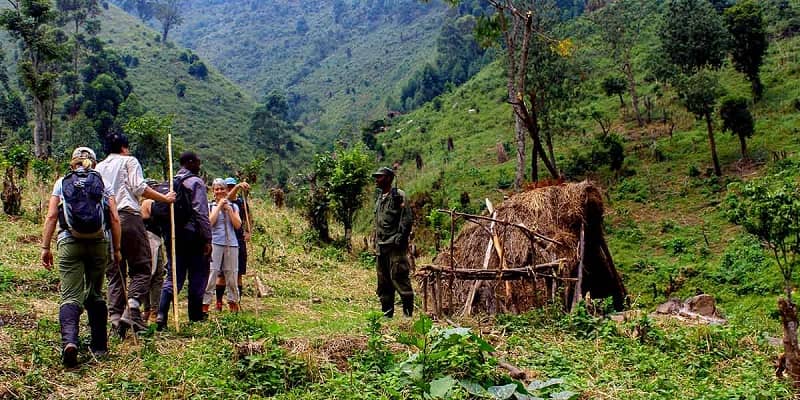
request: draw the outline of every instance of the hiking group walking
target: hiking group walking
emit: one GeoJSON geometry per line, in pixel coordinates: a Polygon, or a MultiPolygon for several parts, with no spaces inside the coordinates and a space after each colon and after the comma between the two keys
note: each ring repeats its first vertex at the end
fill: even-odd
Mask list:
{"type": "MultiPolygon", "coordinates": [[[[140,162],[131,155],[127,136],[115,133],[109,139],[109,155],[99,164],[93,149],[78,146],[72,153],[69,172],[54,184],[42,233],[41,262],[49,270],[55,266],[50,244],[55,233],[58,258],[57,267],[61,282],[59,318],[64,366],[72,367],[78,364],[80,314],[86,310],[91,334],[90,351],[95,358],[108,352],[108,323],[110,319],[112,332],[124,338],[129,330],[137,334],[154,322],[158,331],[166,328],[171,305],[177,306],[177,295],[188,281],[187,314],[189,322],[206,320],[214,297],[216,311],[222,311],[226,291],[228,309],[237,313],[240,309],[243,276],[247,270],[247,244],[250,234],[248,205],[238,194],[249,191],[249,185],[232,178],[212,180],[213,202],[208,202],[206,184],[200,176],[201,160],[195,152],[183,152],[179,158],[180,169],[168,184],[145,180],[140,162]],[[108,298],[103,296],[103,276],[108,280],[108,298]]],[[[410,279],[410,268],[406,253],[413,220],[405,193],[393,185],[394,171],[383,166],[373,174],[379,194],[375,204],[377,294],[385,317],[392,318],[394,314],[395,293],[399,294],[404,316],[411,317],[414,306],[414,295],[410,279]]]]}
{"type": "Polygon", "coordinates": [[[217,310],[221,310],[221,297],[227,287],[229,310],[238,312],[241,292],[241,276],[246,270],[246,255],[241,252],[249,235],[249,223],[244,225],[247,204],[237,196],[240,190],[249,190],[249,185],[231,178],[214,180],[213,188],[215,201],[208,205],[205,182],[198,176],[201,164],[200,158],[191,151],[180,155],[180,168],[173,179],[174,192],[165,185],[146,181],[140,163],[131,155],[127,136],[116,133],[109,138],[109,155],[98,164],[94,150],[80,146],[72,152],[69,172],[54,183],[43,228],[41,250],[42,265],[48,269],[57,268],[61,280],[59,319],[61,334],[63,364],[68,367],[77,366],[80,316],[86,310],[91,334],[90,351],[96,358],[108,352],[108,323],[110,319],[112,332],[124,338],[130,329],[135,333],[145,330],[151,321],[160,331],[166,327],[174,290],[180,291],[188,278],[188,320],[195,321],[206,320],[213,289],[217,286],[217,310]],[[175,225],[174,260],[165,249],[172,247],[171,219],[175,225]],[[58,259],[55,265],[51,244],[55,235],[58,259]],[[108,298],[103,296],[103,277],[108,281],[108,298]],[[169,217],[171,206],[175,216],[169,217]],[[175,274],[165,273],[174,268],[175,274]]]}

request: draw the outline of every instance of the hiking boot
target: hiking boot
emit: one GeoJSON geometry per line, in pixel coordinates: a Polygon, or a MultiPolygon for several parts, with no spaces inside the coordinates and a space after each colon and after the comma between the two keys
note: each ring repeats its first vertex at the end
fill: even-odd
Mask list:
{"type": "Polygon", "coordinates": [[[383,312],[383,316],[387,318],[393,318],[394,312],[394,304],[393,300],[387,300],[381,299],[381,311],[383,312]]]}
{"type": "Polygon", "coordinates": [[[156,330],[160,332],[165,330],[167,326],[167,317],[161,314],[158,314],[156,318],[156,330]]]}
{"type": "Polygon", "coordinates": [[[233,302],[229,302],[228,304],[229,308],[230,311],[236,313],[240,311],[240,308],[238,303],[233,302]]]}
{"type": "Polygon", "coordinates": [[[78,346],[74,343],[67,343],[64,347],[62,351],[62,361],[64,366],[68,368],[72,368],[78,365],[78,360],[77,362],[78,346]]]}
{"type": "MultiPolygon", "coordinates": [[[[120,329],[123,325],[127,325],[126,330],[129,326],[136,333],[147,329],[143,322],[141,312],[139,308],[135,308],[130,306],[125,309],[120,319],[120,329]]],[[[124,338],[124,332],[120,335],[124,338]]]]}
{"type": "Polygon", "coordinates": [[[409,318],[411,318],[413,314],[414,305],[413,296],[409,296],[405,297],[405,295],[402,299],[403,311],[404,317],[409,318]]]}
{"type": "Polygon", "coordinates": [[[99,301],[101,302],[86,303],[86,308],[91,334],[90,349],[97,358],[101,352],[103,356],[107,353],[108,347],[108,339],[107,326],[108,312],[105,302],[99,301]]]}
{"type": "Polygon", "coordinates": [[[215,308],[217,312],[221,312],[223,308],[223,303],[221,301],[217,301],[215,307],[215,308]]]}

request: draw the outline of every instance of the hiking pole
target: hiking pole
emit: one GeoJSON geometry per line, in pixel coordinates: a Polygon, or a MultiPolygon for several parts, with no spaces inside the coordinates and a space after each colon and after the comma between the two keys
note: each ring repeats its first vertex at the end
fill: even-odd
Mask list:
{"type": "MultiPolygon", "coordinates": [[[[248,209],[247,194],[247,190],[242,191],[242,196],[243,201],[242,205],[244,209],[244,214],[246,225],[246,229],[252,236],[252,233],[249,216],[248,209]]],[[[247,241],[245,238],[245,256],[250,247],[247,245],[247,241]]],[[[239,293],[240,299],[239,297],[240,303],[239,301],[240,307],[242,302],[242,292],[239,293]]],[[[244,280],[241,282],[244,283],[244,280]]]]}
{"type": "MultiPolygon", "coordinates": [[[[177,266],[176,257],[176,247],[175,242],[176,238],[175,227],[175,212],[174,203],[170,203],[170,213],[171,257],[172,263],[171,267],[173,298],[173,305],[175,328],[178,333],[180,330],[178,311],[179,311],[178,304],[177,274],[176,271],[177,266]]],[[[168,165],[170,173],[169,188],[170,192],[174,192],[174,175],[173,168],[172,145],[171,132],[167,139],[168,165]]]]}

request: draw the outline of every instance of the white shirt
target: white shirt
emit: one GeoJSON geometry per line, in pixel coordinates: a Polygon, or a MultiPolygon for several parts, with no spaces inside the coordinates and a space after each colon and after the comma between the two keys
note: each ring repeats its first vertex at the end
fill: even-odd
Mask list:
{"type": "Polygon", "coordinates": [[[95,169],[103,177],[104,183],[114,194],[118,212],[124,210],[140,215],[140,199],[145,190],[148,186],[144,179],[141,166],[135,157],[116,154],[110,154],[106,159],[96,165],[95,169]]]}

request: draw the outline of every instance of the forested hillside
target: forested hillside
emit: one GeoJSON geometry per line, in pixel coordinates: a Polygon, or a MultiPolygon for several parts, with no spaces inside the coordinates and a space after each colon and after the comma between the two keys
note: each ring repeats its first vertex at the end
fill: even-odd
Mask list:
{"type": "MultiPolygon", "coordinates": [[[[0,167],[4,167],[0,250],[0,361],[0,398],[121,398],[429,399],[793,399],[800,393],[800,350],[797,345],[797,271],[800,249],[800,0],[624,0],[450,1],[452,8],[436,2],[388,1],[118,1],[137,15],[135,4],[183,5],[182,21],[167,32],[151,14],[146,24],[112,7],[102,13],[99,41],[70,40],[69,25],[52,20],[41,34],[64,46],[61,61],[49,67],[60,74],[55,128],[55,150],[100,141],[103,133],[124,125],[142,141],[165,120],[148,120],[138,106],[173,115],[185,146],[199,150],[211,172],[242,168],[254,187],[247,193],[252,220],[248,266],[238,310],[210,310],[205,321],[186,322],[186,290],[177,297],[180,322],[110,339],[108,356],[88,351],[89,331],[82,323],[77,367],[65,368],[59,326],[62,276],[42,267],[41,224],[55,173],[33,158],[44,122],[33,99],[50,94],[29,83],[35,78],[21,48],[3,44],[10,80],[0,71],[0,167]],[[376,266],[387,247],[415,264],[413,318],[400,317],[401,298],[393,318],[379,312],[384,304],[376,295],[376,266]],[[405,231],[377,245],[375,200],[388,200],[413,213],[412,246],[404,248],[405,231]],[[622,311],[600,293],[572,290],[582,280],[598,282],[595,257],[620,274],[627,295],[622,311]],[[465,251],[485,268],[469,270],[451,253],[466,245],[451,235],[451,229],[485,233],[471,222],[450,219],[457,212],[478,215],[487,233],[465,251]],[[586,179],[599,190],[591,197],[542,201],[541,193],[556,193],[586,179]],[[369,174],[380,166],[390,167],[406,197],[386,186],[369,174]],[[518,239],[496,228],[513,220],[486,221],[491,216],[524,220],[518,239]],[[534,281],[529,292],[510,293],[506,273],[534,281]],[[541,233],[562,216],[571,229],[551,238],[541,233]],[[587,232],[607,245],[603,254],[586,252],[587,232]],[[514,310],[525,295],[543,301],[524,312],[514,310]],[[454,296],[448,274],[490,279],[458,282],[454,296]],[[76,77],[70,53],[85,44],[76,77]],[[498,210],[511,197],[503,217],[487,211],[487,197],[498,210]],[[16,83],[12,69],[19,66],[29,79],[16,83]],[[492,301],[495,308],[486,313],[467,311],[492,301]],[[571,242],[563,257],[550,249],[571,242]],[[211,65],[232,77],[230,84],[211,65]]],[[[41,16],[20,20],[5,16],[0,25],[12,32],[41,16]]],[[[160,160],[141,158],[151,172],[160,160]]]]}
{"type": "MultiPolygon", "coordinates": [[[[250,95],[233,84],[213,67],[203,65],[202,70],[192,71],[192,63],[203,64],[192,52],[173,45],[161,43],[158,33],[113,5],[105,3],[103,7],[97,4],[95,20],[101,29],[91,34],[99,41],[93,42],[84,37],[87,53],[98,50],[99,58],[78,58],[78,70],[85,69],[83,63],[116,68],[127,82],[120,99],[115,101],[114,118],[119,111],[119,121],[105,123],[104,128],[87,131],[83,119],[74,117],[82,113],[68,104],[77,97],[71,95],[69,86],[57,87],[55,97],[60,118],[55,120],[55,131],[53,135],[54,152],[58,156],[82,140],[102,153],[102,134],[115,123],[118,129],[130,118],[150,112],[158,118],[170,118],[177,149],[193,149],[202,154],[211,171],[233,173],[252,158],[245,156],[249,145],[248,129],[251,115],[255,108],[255,103],[250,95]]],[[[8,89],[18,93],[20,88],[16,66],[20,52],[13,40],[7,40],[4,45],[8,89]]],[[[68,71],[62,71],[62,80],[67,80],[68,71]]],[[[160,172],[160,167],[154,166],[153,172],[160,172]]],[[[10,39],[4,30],[2,37],[10,39]]],[[[4,2],[0,8],[8,8],[4,2]]],[[[161,151],[157,148],[145,150],[161,151]]],[[[75,90],[81,91],[79,84],[75,90]]]]}
{"type": "Polygon", "coordinates": [[[437,1],[429,4],[408,0],[389,2],[378,1],[354,2],[340,0],[313,2],[276,1],[223,1],[202,0],[182,3],[181,13],[184,22],[173,29],[172,37],[176,42],[192,49],[241,86],[254,98],[259,99],[274,91],[286,96],[294,115],[300,116],[310,135],[329,141],[338,134],[339,129],[357,127],[367,118],[380,118],[386,113],[386,99],[399,92],[399,85],[427,61],[432,61],[435,55],[435,41],[447,7],[437,1]]]}
{"type": "Polygon", "coordinates": [[[103,28],[99,36],[115,51],[136,61],[128,68],[129,78],[142,105],[160,115],[172,115],[176,136],[182,140],[183,148],[195,150],[202,156],[211,171],[231,174],[253,158],[248,157],[250,116],[255,108],[255,102],[249,93],[239,88],[209,64],[205,74],[190,74],[192,52],[171,44],[165,45],[158,40],[158,32],[113,6],[101,14],[100,20],[103,28]]]}

